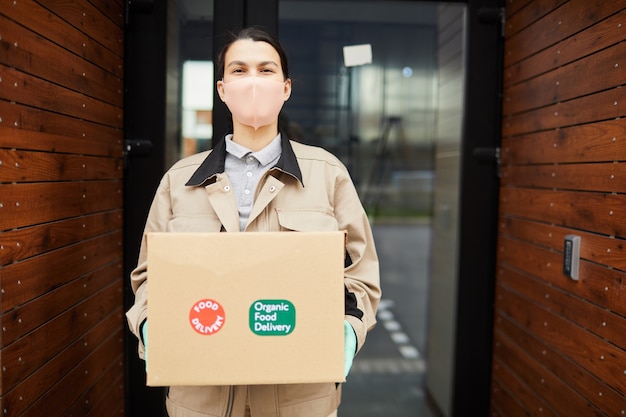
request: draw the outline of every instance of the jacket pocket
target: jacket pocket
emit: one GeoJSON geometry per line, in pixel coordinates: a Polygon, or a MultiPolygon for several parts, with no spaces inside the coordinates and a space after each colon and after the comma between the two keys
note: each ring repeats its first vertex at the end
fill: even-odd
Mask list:
{"type": "Polygon", "coordinates": [[[204,217],[200,216],[196,217],[190,216],[179,216],[171,219],[167,225],[167,232],[190,232],[201,233],[199,232],[207,233],[220,232],[222,227],[221,221],[216,217],[204,217]]]}
{"type": "Polygon", "coordinates": [[[229,393],[229,387],[225,386],[174,386],[169,388],[168,394],[166,398],[166,408],[170,417],[220,417],[225,416],[228,408],[229,393]]]}
{"type": "Polygon", "coordinates": [[[324,211],[306,210],[290,210],[276,209],[278,220],[281,230],[290,231],[310,232],[317,231],[338,231],[338,224],[332,213],[324,211]]]}
{"type": "Polygon", "coordinates": [[[278,396],[280,412],[280,417],[290,417],[313,416],[325,417],[332,413],[339,405],[341,393],[341,389],[336,387],[334,383],[323,383],[321,384],[287,384],[278,386],[278,396]]]}

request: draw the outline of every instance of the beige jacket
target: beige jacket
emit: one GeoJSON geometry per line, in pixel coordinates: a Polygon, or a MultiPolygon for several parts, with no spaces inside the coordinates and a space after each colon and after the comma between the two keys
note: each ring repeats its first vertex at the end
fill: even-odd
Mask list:
{"type": "MultiPolygon", "coordinates": [[[[380,297],[378,260],[368,220],[347,170],[337,158],[323,149],[289,141],[283,133],[281,157],[276,166],[269,170],[259,183],[254,204],[245,232],[264,231],[347,231],[345,280],[346,296],[345,318],[354,328],[358,341],[357,352],[363,345],[367,333],[376,323],[376,311],[380,297]]],[[[239,232],[238,209],[229,179],[224,173],[225,145],[223,139],[210,151],[194,155],[179,161],[164,175],[156,193],[147,219],[137,267],[131,274],[132,287],[135,293],[135,303],[127,313],[130,330],[139,338],[139,355],[143,358],[144,349],[140,335],[140,326],[146,318],[148,282],[145,232],[239,232]]],[[[303,384],[226,387],[213,386],[201,387],[170,387],[167,402],[168,413],[174,417],[237,416],[248,400],[254,416],[281,417],[326,417],[339,406],[341,386],[332,384],[303,384]]]]}

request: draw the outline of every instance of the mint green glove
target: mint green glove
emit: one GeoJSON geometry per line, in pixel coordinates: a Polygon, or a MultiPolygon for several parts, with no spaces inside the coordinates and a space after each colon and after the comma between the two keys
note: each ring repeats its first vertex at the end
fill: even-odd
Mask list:
{"type": "Polygon", "coordinates": [[[147,343],[148,339],[147,320],[142,324],[141,329],[141,334],[144,346],[144,358],[146,370],[147,373],[148,367],[148,348],[147,343]]]}
{"type": "Polygon", "coordinates": [[[351,368],[356,351],[357,345],[357,339],[356,334],[354,330],[348,321],[344,320],[344,338],[345,342],[344,361],[344,376],[347,377],[351,368]]]}

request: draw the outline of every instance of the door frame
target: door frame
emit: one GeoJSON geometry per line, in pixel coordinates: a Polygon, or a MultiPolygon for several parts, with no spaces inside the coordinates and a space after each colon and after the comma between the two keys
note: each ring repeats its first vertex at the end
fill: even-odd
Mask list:
{"type": "Polygon", "coordinates": [[[452,416],[487,416],[490,410],[491,372],[496,264],[499,180],[498,175],[498,155],[501,139],[502,52],[504,39],[502,33],[504,6],[503,0],[484,0],[480,2],[468,0],[467,60],[466,64],[465,99],[462,132],[461,178],[459,224],[459,247],[457,287],[457,311],[455,335],[452,412],[452,416]],[[486,154],[493,156],[486,158],[480,157],[486,154]]]}
{"type": "MultiPolygon", "coordinates": [[[[487,415],[489,411],[493,328],[493,297],[495,281],[498,193],[497,163],[477,160],[473,155],[477,148],[496,149],[500,143],[502,56],[503,42],[501,22],[492,18],[503,9],[502,0],[455,1],[468,4],[467,59],[461,173],[457,311],[455,335],[452,411],[454,416],[473,415],[487,415]]],[[[136,263],[144,222],[154,193],[165,168],[166,54],[167,2],[148,1],[128,2],[125,32],[125,139],[130,140],[144,140],[151,145],[148,152],[127,153],[125,169],[124,216],[124,251],[125,311],[131,306],[134,298],[128,278],[136,263]]],[[[275,35],[278,31],[278,0],[216,0],[214,4],[214,23],[213,50],[218,52],[226,41],[224,33],[250,25],[259,25],[275,35]]],[[[125,344],[126,396],[127,416],[166,416],[164,405],[165,389],[145,387],[144,362],[137,358],[135,337],[127,330],[125,344]]],[[[226,106],[214,95],[214,131],[218,137],[226,132],[226,106]]]]}

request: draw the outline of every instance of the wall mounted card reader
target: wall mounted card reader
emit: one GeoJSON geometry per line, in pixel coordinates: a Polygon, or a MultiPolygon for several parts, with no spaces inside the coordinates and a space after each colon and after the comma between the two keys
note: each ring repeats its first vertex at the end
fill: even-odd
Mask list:
{"type": "Polygon", "coordinates": [[[566,235],[564,242],[564,249],[563,272],[564,274],[577,282],[579,278],[579,271],[580,249],[581,237],[576,235],[566,235]]]}

